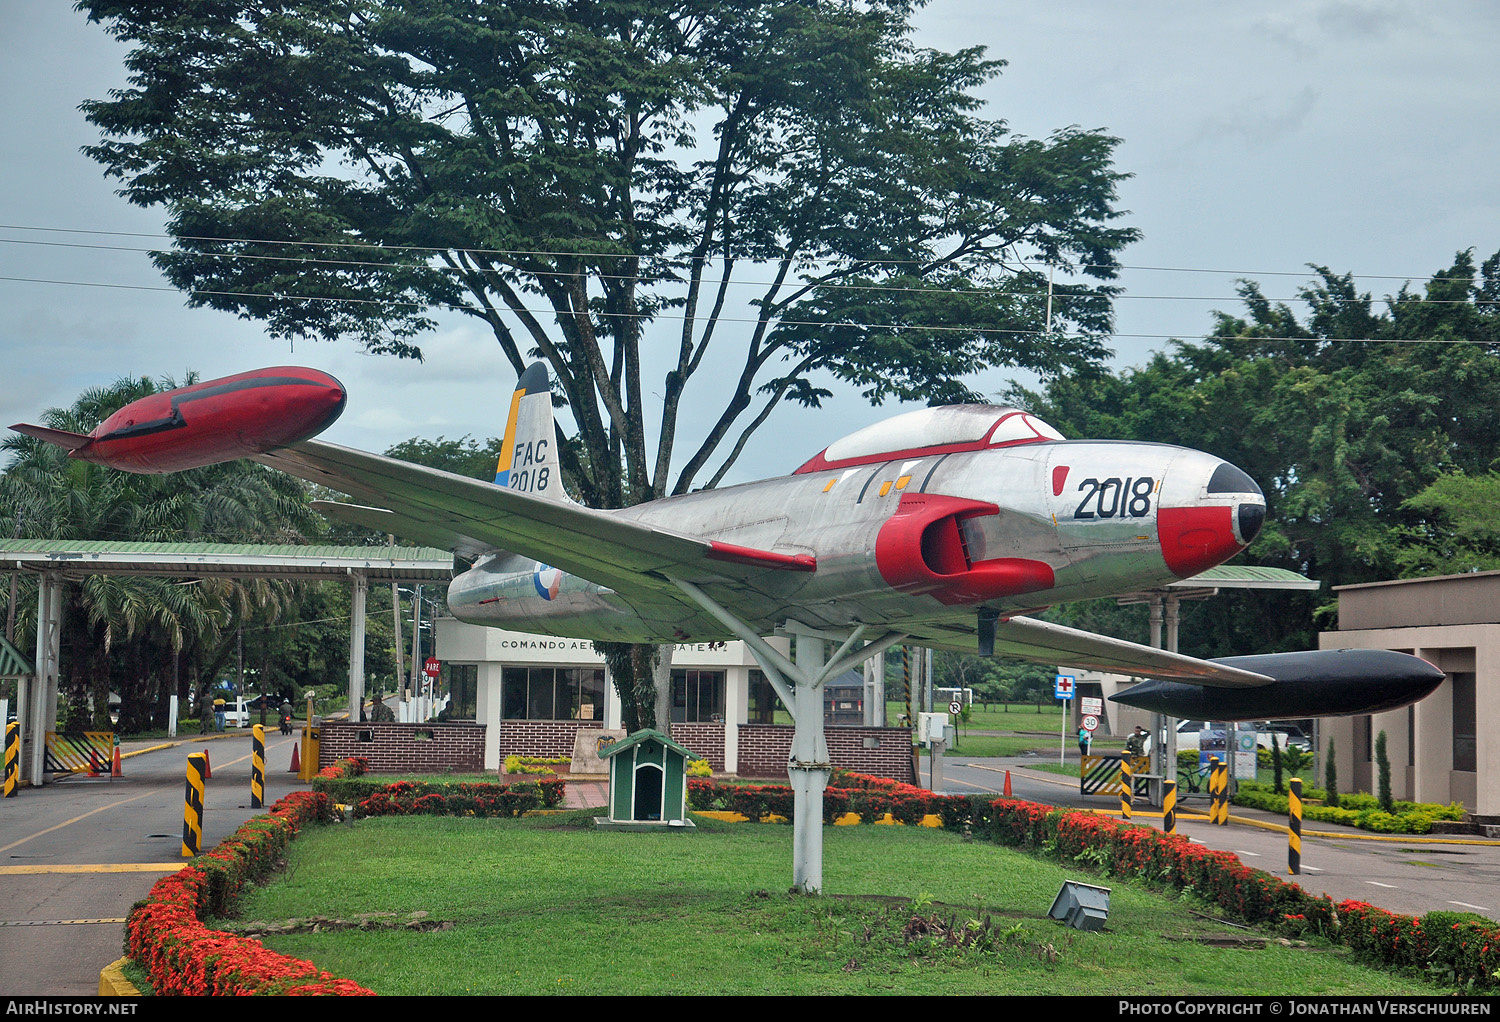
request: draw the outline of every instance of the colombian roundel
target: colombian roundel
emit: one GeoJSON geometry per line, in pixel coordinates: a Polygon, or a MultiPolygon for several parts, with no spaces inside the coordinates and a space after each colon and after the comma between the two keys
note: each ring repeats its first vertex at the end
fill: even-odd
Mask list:
{"type": "Polygon", "coordinates": [[[549,601],[554,599],[559,591],[563,575],[561,570],[539,562],[536,566],[533,573],[533,581],[538,594],[544,599],[549,601]]]}

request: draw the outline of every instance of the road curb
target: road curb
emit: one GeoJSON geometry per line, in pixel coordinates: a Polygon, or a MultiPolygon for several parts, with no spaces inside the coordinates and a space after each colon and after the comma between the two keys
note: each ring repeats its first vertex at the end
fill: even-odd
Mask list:
{"type": "Polygon", "coordinates": [[[141,991],[124,976],[123,966],[129,959],[123,957],[101,969],[98,990],[98,995],[102,997],[139,997],[143,996],[141,991]]]}

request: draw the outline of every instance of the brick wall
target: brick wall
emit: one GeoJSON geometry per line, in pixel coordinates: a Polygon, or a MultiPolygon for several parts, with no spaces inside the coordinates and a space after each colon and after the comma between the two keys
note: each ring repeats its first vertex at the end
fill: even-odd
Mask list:
{"type": "MultiPolygon", "coordinates": [[[[369,758],[372,772],[440,773],[449,770],[471,772],[483,770],[485,725],[469,722],[409,724],[332,722],[322,723],[319,766],[327,766],[342,758],[358,755],[369,758]],[[417,733],[431,733],[431,740],[417,740],[417,733]]],[[[825,732],[833,766],[914,784],[909,728],[828,727],[825,732]],[[878,748],[865,748],[865,738],[878,738],[878,748]]],[[[500,723],[500,755],[572,756],[577,731],[601,729],[600,722],[507,720],[500,723]]],[[[791,726],[739,724],[739,776],[784,779],[794,731],[791,726]]],[[[715,772],[724,770],[725,725],[710,723],[673,723],[670,734],[673,740],[708,760],[715,772]]]]}
{"type": "Polygon", "coordinates": [[[725,725],[721,723],[679,723],[671,724],[670,737],[679,744],[691,750],[700,757],[706,759],[714,771],[721,772],[725,767],[725,725]]]}
{"type": "Polygon", "coordinates": [[[500,724],[499,753],[502,759],[508,755],[536,756],[549,758],[572,757],[575,746],[575,737],[578,731],[603,729],[602,721],[550,721],[504,720],[500,724]]]}
{"type": "Polygon", "coordinates": [[[440,773],[446,771],[478,772],[483,770],[485,727],[474,722],[422,723],[350,723],[346,721],[324,721],[320,730],[319,767],[327,767],[339,759],[355,756],[366,756],[374,773],[440,773]],[[424,734],[432,737],[419,739],[424,734]]]}
{"type": "MultiPolygon", "coordinates": [[[[915,783],[911,746],[911,730],[907,728],[827,727],[825,735],[832,764],[855,772],[890,778],[905,783],[915,783]],[[865,748],[865,738],[878,739],[878,748],[865,748]]],[[[743,777],[788,778],[787,763],[792,745],[793,727],[784,725],[760,725],[744,724],[739,726],[739,775],[743,777]]]]}

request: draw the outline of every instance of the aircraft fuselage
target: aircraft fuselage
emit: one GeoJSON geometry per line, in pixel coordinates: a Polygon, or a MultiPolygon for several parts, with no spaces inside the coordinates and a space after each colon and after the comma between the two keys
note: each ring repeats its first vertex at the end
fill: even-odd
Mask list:
{"type": "MultiPolygon", "coordinates": [[[[1254,538],[1264,517],[1264,496],[1246,474],[1212,455],[1168,445],[1102,441],[1050,441],[979,450],[923,453],[831,467],[807,466],[792,475],[665,499],[615,512],[623,518],[743,548],[812,559],[816,570],[782,572],[761,592],[763,612],[753,623],[773,628],[793,607],[804,624],[841,628],[856,623],[891,626],[927,619],[971,619],[979,606],[1006,614],[1162,584],[1199,573],[1237,553],[1254,538]]],[[[523,557],[498,552],[452,582],[448,599],[455,616],[468,622],[525,631],[584,636],[612,634],[624,641],[674,641],[727,637],[709,619],[664,620],[648,594],[622,594],[523,557]]]]}

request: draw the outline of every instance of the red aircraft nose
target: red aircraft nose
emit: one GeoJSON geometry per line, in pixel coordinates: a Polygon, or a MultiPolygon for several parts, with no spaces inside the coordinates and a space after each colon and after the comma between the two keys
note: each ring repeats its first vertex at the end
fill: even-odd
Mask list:
{"type": "Polygon", "coordinates": [[[1180,578],[1191,577],[1226,560],[1250,544],[1258,534],[1265,518],[1264,498],[1257,484],[1245,473],[1226,461],[1217,465],[1204,486],[1202,502],[1189,506],[1160,508],[1158,514],[1159,543],[1167,567],[1180,578]]]}

